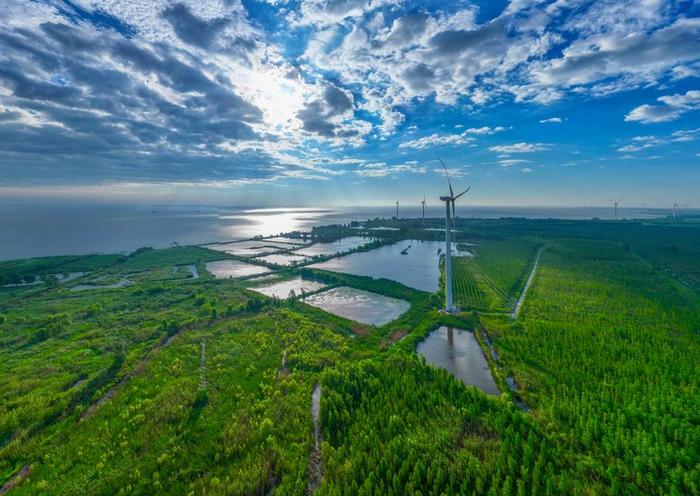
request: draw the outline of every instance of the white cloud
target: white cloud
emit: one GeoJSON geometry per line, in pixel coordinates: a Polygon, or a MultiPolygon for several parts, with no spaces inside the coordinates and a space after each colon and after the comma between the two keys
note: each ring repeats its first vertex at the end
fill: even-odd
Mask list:
{"type": "Polygon", "coordinates": [[[641,151],[652,146],[653,145],[646,143],[648,144],[640,145],[628,145],[618,148],[617,151],[624,153],[628,153],[641,151]]]}
{"type": "Polygon", "coordinates": [[[498,145],[489,147],[489,150],[493,152],[504,153],[528,153],[547,150],[549,149],[549,145],[544,143],[531,143],[522,142],[509,145],[498,145]]]}
{"type": "Polygon", "coordinates": [[[528,167],[526,167],[520,170],[522,171],[520,172],[525,173],[532,173],[533,171],[533,169],[528,167]]]}
{"type": "Polygon", "coordinates": [[[672,135],[671,141],[676,142],[690,142],[695,140],[700,139],[700,127],[695,129],[685,130],[678,130],[673,132],[672,135]]]}
{"type": "Polygon", "coordinates": [[[398,148],[409,148],[421,150],[433,147],[450,145],[451,146],[463,145],[471,143],[475,140],[471,135],[491,135],[505,131],[507,129],[502,126],[491,127],[487,126],[476,128],[469,128],[459,134],[441,134],[435,133],[431,135],[414,140],[407,141],[400,144],[398,148]]]}
{"type": "Polygon", "coordinates": [[[644,104],[634,109],[625,116],[625,121],[632,122],[655,123],[671,121],[677,119],[683,113],[679,110],[666,106],[657,106],[644,104]]]}
{"type": "Polygon", "coordinates": [[[673,131],[670,135],[662,137],[651,135],[637,136],[632,138],[630,143],[616,149],[618,151],[627,154],[625,157],[632,157],[629,153],[634,153],[665,145],[676,143],[692,142],[700,139],[700,128],[694,129],[686,129],[673,131]]]}
{"type": "Polygon", "coordinates": [[[354,172],[357,175],[363,177],[382,177],[391,176],[403,173],[423,174],[426,173],[427,168],[424,166],[418,166],[416,161],[409,161],[401,164],[388,165],[384,162],[369,163],[360,165],[354,172]]]}
{"type": "Polygon", "coordinates": [[[690,90],[683,94],[678,94],[663,96],[656,99],[664,105],[654,105],[644,104],[634,109],[625,116],[625,121],[629,121],[647,123],[654,123],[671,121],[677,119],[683,114],[690,111],[700,109],[700,90],[690,90]]]}
{"type": "Polygon", "coordinates": [[[521,159],[503,159],[505,160],[501,160],[497,163],[503,167],[509,167],[511,166],[530,162],[529,160],[521,159]]]}
{"type": "Polygon", "coordinates": [[[562,122],[562,118],[558,117],[550,117],[552,118],[548,118],[539,120],[540,123],[560,123],[562,122]]]}
{"type": "Polygon", "coordinates": [[[466,134],[483,135],[490,135],[498,133],[506,130],[506,128],[501,126],[493,127],[493,128],[488,126],[484,126],[479,128],[470,128],[465,131],[466,134]]]}
{"type": "Polygon", "coordinates": [[[451,145],[453,146],[467,144],[475,140],[473,137],[467,136],[467,132],[465,132],[460,134],[442,135],[436,133],[431,135],[399,144],[399,148],[409,148],[421,150],[437,146],[451,145]]]}
{"type": "Polygon", "coordinates": [[[671,68],[680,62],[696,60],[700,44],[696,36],[700,31],[700,19],[692,19],[680,18],[672,24],[648,33],[636,31],[622,34],[614,33],[595,34],[588,37],[578,39],[564,49],[562,58],[545,63],[541,70],[533,73],[538,82],[568,86],[588,83],[623,74],[636,74],[644,78],[653,77],[661,71],[671,68]]]}

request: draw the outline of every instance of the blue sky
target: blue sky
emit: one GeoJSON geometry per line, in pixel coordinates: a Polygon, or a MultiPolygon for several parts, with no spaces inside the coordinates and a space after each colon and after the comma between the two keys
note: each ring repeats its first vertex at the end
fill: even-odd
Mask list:
{"type": "Polygon", "coordinates": [[[431,203],[445,189],[437,158],[445,160],[456,184],[473,186],[466,203],[481,205],[602,205],[621,197],[628,204],[666,205],[675,201],[700,206],[700,3],[695,1],[631,0],[526,0],[471,2],[376,0],[251,0],[149,1],[103,0],[39,1],[17,0],[0,4],[0,196],[11,199],[72,199],[118,201],[162,201],[274,206],[376,205],[398,200],[415,203],[425,193],[431,203]]]}

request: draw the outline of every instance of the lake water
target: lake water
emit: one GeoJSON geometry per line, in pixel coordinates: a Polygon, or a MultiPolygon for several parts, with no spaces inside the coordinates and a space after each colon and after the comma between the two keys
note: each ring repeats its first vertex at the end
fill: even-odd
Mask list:
{"type": "MultiPolygon", "coordinates": [[[[1,202],[0,207],[0,260],[51,255],[125,252],[144,246],[159,248],[170,246],[176,241],[181,245],[245,239],[260,235],[269,236],[296,230],[308,230],[314,226],[389,217],[395,214],[395,207],[310,208],[270,208],[264,209],[191,205],[136,205],[89,203],[13,203],[1,202]]],[[[467,205],[458,205],[458,215],[463,218],[479,217],[488,218],[513,217],[582,219],[596,217],[610,219],[613,215],[613,208],[552,208],[534,207],[512,208],[475,207],[467,205]]],[[[620,217],[647,218],[670,215],[669,209],[638,209],[624,208],[620,210],[620,217]]],[[[419,202],[414,206],[401,206],[401,217],[421,217],[419,202]]],[[[445,214],[435,198],[435,205],[426,209],[427,217],[441,217],[445,214]]]]}
{"type": "Polygon", "coordinates": [[[327,286],[326,285],[315,281],[305,280],[300,277],[295,278],[278,282],[264,286],[253,287],[251,289],[271,297],[276,297],[281,299],[285,299],[291,296],[291,292],[293,291],[295,296],[300,296],[304,293],[314,292],[327,286]]]}
{"type": "Polygon", "coordinates": [[[306,257],[299,255],[282,253],[280,254],[275,254],[257,258],[257,259],[270,263],[283,266],[291,266],[294,262],[298,263],[306,261],[307,259],[306,257]]]}
{"type": "Polygon", "coordinates": [[[440,275],[438,250],[444,248],[444,242],[434,241],[428,241],[406,240],[401,242],[381,247],[370,251],[354,253],[317,264],[310,267],[333,271],[377,278],[385,278],[393,280],[413,288],[429,292],[438,291],[440,275]],[[410,245],[405,255],[400,253],[410,245]]]}
{"type": "Polygon", "coordinates": [[[417,352],[425,357],[426,361],[437,367],[445,369],[468,385],[473,385],[489,395],[500,395],[500,392],[493,378],[482,350],[473,333],[465,330],[441,326],[418,345],[417,352]]]}
{"type": "Polygon", "coordinates": [[[394,320],[410,309],[409,302],[349,287],[338,287],[330,290],[315,294],[304,299],[306,303],[322,309],[327,312],[344,317],[348,319],[367,324],[378,326],[383,325],[394,320]]]}
{"type": "MultiPolygon", "coordinates": [[[[247,256],[252,257],[279,251],[283,248],[271,243],[265,244],[259,241],[238,241],[240,242],[220,243],[206,245],[206,248],[217,251],[220,251],[239,256],[247,256]]],[[[291,246],[287,245],[287,249],[291,248],[291,246]]]]}
{"type": "Polygon", "coordinates": [[[266,273],[271,271],[266,267],[260,266],[247,263],[236,260],[226,260],[222,261],[206,262],[206,269],[217,278],[232,278],[244,277],[266,273]]]}
{"type": "Polygon", "coordinates": [[[345,252],[372,242],[374,238],[363,237],[359,236],[349,236],[333,242],[325,243],[316,243],[312,245],[295,251],[295,253],[307,256],[328,255],[345,252]]]}

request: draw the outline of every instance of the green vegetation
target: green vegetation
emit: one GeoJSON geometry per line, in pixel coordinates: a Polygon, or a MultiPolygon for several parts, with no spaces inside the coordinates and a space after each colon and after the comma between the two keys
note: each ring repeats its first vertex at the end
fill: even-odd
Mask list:
{"type": "Polygon", "coordinates": [[[472,388],[468,388],[444,371],[430,367],[413,355],[393,355],[387,359],[370,360],[324,372],[322,405],[324,432],[323,458],[326,462],[326,483],[318,493],[326,495],[363,494],[404,495],[427,494],[514,494],[526,491],[536,494],[554,494],[555,468],[550,447],[533,422],[511,405],[491,399],[472,388]]]}
{"type": "Polygon", "coordinates": [[[511,368],[523,389],[522,396],[536,411],[539,422],[556,435],[561,459],[566,460],[571,483],[575,488],[590,487],[595,493],[660,494],[697,494],[700,489],[700,416],[700,361],[700,304],[696,296],[617,244],[576,240],[549,243],[520,325],[513,325],[497,319],[485,321],[504,362],[511,368]]]}
{"type": "MultiPolygon", "coordinates": [[[[437,495],[449,494],[700,495],[700,297],[698,291],[700,228],[666,221],[640,222],[488,220],[459,220],[460,237],[476,256],[454,258],[455,296],[463,311],[459,316],[442,314],[440,296],[414,290],[388,280],[331,273],[309,268],[284,268],[278,280],[301,275],[334,286],[349,286],[409,301],[411,309],[382,328],[364,325],[328,314],[297,299],[279,301],[247,289],[261,282],[214,278],[205,271],[206,261],[237,257],[199,247],[145,248],[128,255],[44,258],[0,263],[2,281],[41,277],[46,283],[2,288],[0,295],[0,487],[11,481],[9,494],[252,495],[437,495]],[[427,363],[415,353],[416,345],[441,324],[474,331],[483,347],[491,340],[495,354],[485,353],[504,395],[491,398],[427,363]],[[542,247],[541,261],[517,321],[509,316],[542,247]],[[319,450],[312,415],[312,390],[320,383],[319,450]],[[86,273],[70,282],[58,277],[71,272],[86,273]],[[100,287],[128,280],[125,287],[100,287]],[[194,278],[188,266],[195,265],[200,278],[194,278]],[[74,285],[88,285],[91,289],[72,291],[74,285]],[[506,378],[518,387],[507,391],[506,378]]],[[[382,221],[400,230],[376,234],[385,242],[406,238],[440,239],[440,232],[422,231],[414,221],[382,221]]],[[[358,232],[339,225],[315,230],[320,240],[358,232]]]]}
{"type": "Polygon", "coordinates": [[[495,240],[484,239],[470,249],[474,257],[453,257],[454,296],[455,303],[465,309],[473,308],[481,310],[504,311],[511,310],[526,281],[535,258],[537,248],[535,243],[523,238],[495,240]]]}

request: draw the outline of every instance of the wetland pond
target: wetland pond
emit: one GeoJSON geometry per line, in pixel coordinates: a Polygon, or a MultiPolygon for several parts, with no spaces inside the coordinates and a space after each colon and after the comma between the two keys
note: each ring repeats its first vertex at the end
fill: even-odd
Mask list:
{"type": "Polygon", "coordinates": [[[326,287],[326,285],[312,280],[305,280],[300,277],[297,277],[292,279],[276,282],[272,284],[250,288],[253,290],[271,297],[276,297],[281,299],[285,299],[291,297],[301,296],[305,293],[313,292],[326,287]],[[294,295],[290,294],[294,291],[294,295]]]}
{"type": "Polygon", "coordinates": [[[288,249],[294,247],[290,245],[280,247],[277,243],[270,243],[266,244],[262,241],[252,240],[247,241],[242,241],[226,243],[220,243],[205,245],[204,247],[212,250],[219,251],[239,256],[247,256],[252,257],[275,252],[285,248],[288,249]]]}
{"type": "Polygon", "coordinates": [[[223,260],[206,263],[206,269],[217,278],[231,278],[244,277],[262,274],[270,272],[270,269],[266,267],[255,265],[236,260],[223,260]]]}
{"type": "Polygon", "coordinates": [[[430,333],[417,347],[417,352],[425,357],[426,361],[436,367],[445,369],[468,385],[474,386],[489,395],[500,395],[500,392],[493,378],[482,350],[473,333],[465,330],[442,326],[430,333]]]}
{"type": "Polygon", "coordinates": [[[317,307],[327,312],[362,323],[380,326],[396,319],[410,308],[410,303],[404,300],[397,299],[358,289],[343,286],[335,288],[309,296],[302,301],[308,304],[317,307]]]}
{"type": "Polygon", "coordinates": [[[376,278],[384,278],[396,281],[412,288],[429,292],[434,292],[438,290],[440,277],[439,260],[439,249],[444,248],[444,242],[432,241],[406,240],[365,252],[359,252],[336,258],[317,264],[310,267],[326,270],[376,278]]]}
{"type": "Polygon", "coordinates": [[[325,242],[317,243],[312,245],[295,251],[294,253],[311,257],[319,255],[331,255],[348,251],[367,244],[375,240],[375,238],[356,236],[350,236],[331,242],[323,243],[325,242]]]}
{"type": "Polygon", "coordinates": [[[276,254],[270,255],[263,257],[259,257],[258,260],[282,266],[290,266],[294,263],[299,263],[309,260],[305,257],[300,255],[289,254],[284,253],[280,254],[276,254]]]}

